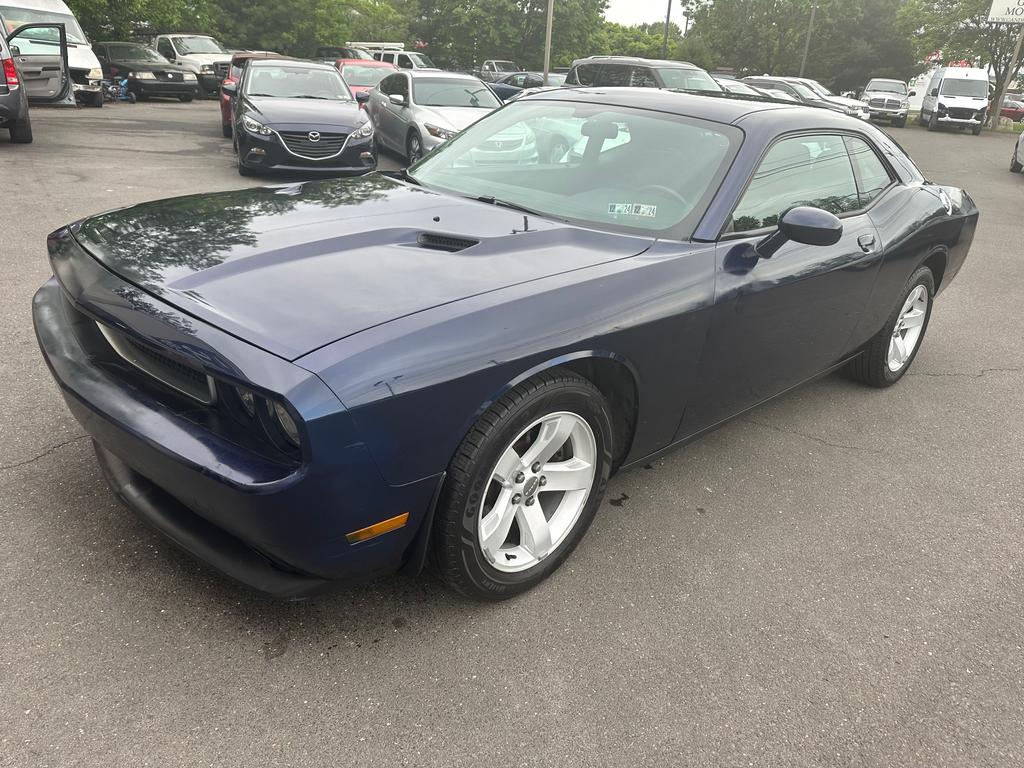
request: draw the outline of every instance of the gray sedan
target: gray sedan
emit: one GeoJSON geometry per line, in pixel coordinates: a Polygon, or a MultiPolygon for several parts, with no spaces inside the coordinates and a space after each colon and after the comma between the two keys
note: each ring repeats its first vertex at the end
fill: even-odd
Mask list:
{"type": "Polygon", "coordinates": [[[437,71],[403,71],[385,77],[370,93],[366,107],[373,123],[378,146],[400,154],[412,164],[431,150],[500,106],[501,102],[485,83],[473,76],[437,71]]]}

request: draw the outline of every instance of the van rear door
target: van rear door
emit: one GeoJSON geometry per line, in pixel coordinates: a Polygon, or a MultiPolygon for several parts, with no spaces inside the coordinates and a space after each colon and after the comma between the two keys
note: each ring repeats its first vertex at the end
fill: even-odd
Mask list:
{"type": "Polygon", "coordinates": [[[6,36],[13,58],[18,69],[30,103],[75,106],[73,87],[68,62],[68,45],[64,23],[33,23],[19,26],[6,36]]]}

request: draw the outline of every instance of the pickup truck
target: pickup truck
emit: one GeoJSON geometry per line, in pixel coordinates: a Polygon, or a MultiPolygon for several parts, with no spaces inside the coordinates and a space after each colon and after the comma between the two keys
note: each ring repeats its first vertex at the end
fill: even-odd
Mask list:
{"type": "Polygon", "coordinates": [[[231,55],[215,38],[205,35],[179,33],[157,35],[152,44],[159,53],[173,63],[181,65],[195,73],[198,81],[200,94],[209,98],[216,98],[219,93],[219,86],[230,70],[231,55]]]}
{"type": "Polygon", "coordinates": [[[486,60],[479,68],[471,73],[486,82],[493,82],[509,74],[522,71],[520,67],[515,62],[504,60],[486,60]]]}

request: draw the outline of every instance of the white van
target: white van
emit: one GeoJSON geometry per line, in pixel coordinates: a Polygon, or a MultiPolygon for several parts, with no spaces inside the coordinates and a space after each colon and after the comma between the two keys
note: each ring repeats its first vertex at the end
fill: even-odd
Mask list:
{"type": "MultiPolygon", "coordinates": [[[[923,99],[918,122],[933,131],[942,126],[949,125],[972,129],[974,135],[980,134],[988,109],[991,89],[987,71],[979,68],[943,67],[933,71],[923,99]]],[[[915,92],[911,91],[909,96],[914,96],[915,92]]]]}
{"type": "MultiPolygon", "coordinates": [[[[100,64],[92,49],[89,41],[74,15],[63,0],[0,0],[0,18],[6,34],[23,25],[33,23],[64,23],[68,46],[68,63],[76,100],[92,106],[103,107],[103,96],[101,82],[103,77],[100,64]]],[[[52,55],[54,48],[54,39],[40,35],[38,42],[25,38],[18,38],[19,55],[30,57],[35,55],[44,56],[52,55]]]]}

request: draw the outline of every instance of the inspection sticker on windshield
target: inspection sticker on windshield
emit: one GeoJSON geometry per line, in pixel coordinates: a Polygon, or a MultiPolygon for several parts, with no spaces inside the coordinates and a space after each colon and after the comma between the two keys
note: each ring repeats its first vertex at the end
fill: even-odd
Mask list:
{"type": "Polygon", "coordinates": [[[649,204],[629,203],[609,203],[607,212],[611,215],[626,215],[650,218],[656,218],[657,206],[649,204]]]}

